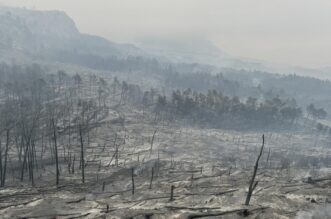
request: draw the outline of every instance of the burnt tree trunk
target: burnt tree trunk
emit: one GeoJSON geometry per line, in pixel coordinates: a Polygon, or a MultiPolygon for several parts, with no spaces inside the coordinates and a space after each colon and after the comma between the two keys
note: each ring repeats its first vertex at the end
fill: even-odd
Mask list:
{"type": "Polygon", "coordinates": [[[150,182],[149,189],[152,189],[152,185],[154,174],[154,167],[152,167],[151,173],[151,177],[150,182]]]}
{"type": "Polygon", "coordinates": [[[255,179],[257,172],[259,164],[259,161],[262,155],[264,147],[264,141],[265,143],[264,136],[263,134],[262,137],[262,145],[260,151],[260,152],[257,159],[255,163],[253,174],[249,184],[248,193],[246,198],[245,205],[249,205],[249,204],[252,194],[258,183],[258,181],[255,182],[255,179]]]}
{"type": "Polygon", "coordinates": [[[79,133],[80,137],[81,151],[81,160],[82,176],[82,183],[85,183],[85,168],[84,153],[84,145],[83,138],[82,127],[83,126],[79,125],[79,133]]]}
{"type": "MultiPolygon", "coordinates": [[[[5,185],[6,176],[7,166],[8,151],[9,147],[10,135],[10,130],[9,128],[6,132],[6,142],[4,158],[3,171],[0,172],[2,172],[1,183],[1,187],[4,187],[5,185]]],[[[1,153],[0,155],[1,157],[1,153]]]]}
{"type": "Polygon", "coordinates": [[[57,140],[56,127],[55,122],[53,117],[52,122],[53,130],[54,146],[55,157],[56,169],[56,184],[58,187],[59,183],[59,170],[58,157],[58,153],[57,140]]]}
{"type": "Polygon", "coordinates": [[[156,129],[153,134],[151,141],[150,154],[151,156],[153,148],[153,147],[155,136],[157,132],[157,129],[156,129]]]}
{"type": "Polygon", "coordinates": [[[134,175],[134,168],[132,168],[131,171],[132,186],[132,195],[134,195],[135,191],[134,175]]]}
{"type": "Polygon", "coordinates": [[[175,200],[174,199],[174,191],[175,187],[173,184],[171,187],[170,200],[171,201],[175,200]]]}

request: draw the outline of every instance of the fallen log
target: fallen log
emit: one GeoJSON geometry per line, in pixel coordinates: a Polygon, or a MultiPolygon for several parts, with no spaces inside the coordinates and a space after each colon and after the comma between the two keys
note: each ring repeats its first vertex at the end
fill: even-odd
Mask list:
{"type": "Polygon", "coordinates": [[[77,203],[78,203],[85,200],[87,198],[83,197],[77,200],[67,201],[66,204],[77,203]]]}
{"type": "Polygon", "coordinates": [[[164,208],[167,208],[173,210],[190,210],[197,211],[210,210],[221,209],[218,207],[193,207],[177,206],[164,206],[164,208]]]}
{"type": "Polygon", "coordinates": [[[236,213],[245,216],[247,216],[251,214],[251,212],[268,209],[270,207],[262,207],[260,208],[252,209],[250,210],[246,208],[240,209],[231,210],[229,211],[218,212],[200,213],[190,214],[186,217],[189,219],[199,218],[208,217],[222,216],[223,215],[232,214],[236,213]]]}
{"type": "Polygon", "coordinates": [[[170,171],[167,172],[170,173],[186,173],[190,174],[195,173],[199,173],[202,171],[200,170],[191,170],[183,171],[185,170],[181,171],[170,170],[170,171]]]}
{"type": "Polygon", "coordinates": [[[3,206],[0,206],[0,209],[3,209],[11,207],[15,207],[17,206],[31,204],[29,203],[34,202],[42,199],[44,198],[40,198],[32,200],[31,200],[24,202],[12,204],[3,206]]]}
{"type": "Polygon", "coordinates": [[[63,214],[65,213],[53,214],[37,215],[26,216],[22,216],[22,218],[49,218],[66,217],[75,218],[84,217],[90,214],[91,213],[80,214],[82,213],[78,212],[76,213],[69,213],[63,214]]]}
{"type": "Polygon", "coordinates": [[[330,177],[326,178],[322,178],[312,179],[312,177],[308,177],[307,182],[307,183],[312,184],[318,182],[326,181],[330,180],[331,182],[331,177],[329,178],[330,177]]]}
{"type": "MultiPolygon", "coordinates": [[[[130,203],[139,202],[152,200],[161,199],[169,199],[169,196],[163,196],[161,197],[154,197],[143,199],[138,200],[134,200],[123,202],[124,203],[130,203]]],[[[172,197],[178,197],[180,196],[175,196],[175,195],[172,197]]]]}
{"type": "Polygon", "coordinates": [[[300,191],[300,189],[293,189],[295,190],[291,190],[283,192],[282,194],[286,194],[291,193],[298,191],[300,191]]]}
{"type": "Polygon", "coordinates": [[[31,196],[40,195],[40,193],[39,193],[33,192],[35,193],[17,193],[6,195],[0,196],[0,200],[2,199],[15,197],[24,196],[31,196]]]}
{"type": "Polygon", "coordinates": [[[197,213],[188,215],[187,218],[188,219],[200,218],[207,217],[220,216],[229,214],[238,213],[246,209],[238,209],[234,210],[221,212],[205,213],[197,213]]]}
{"type": "Polygon", "coordinates": [[[223,195],[228,193],[232,193],[233,192],[238,191],[238,189],[232,189],[234,190],[223,191],[225,192],[213,193],[184,193],[184,195],[191,196],[195,195],[206,196],[212,196],[210,195],[218,196],[223,195]]]}
{"type": "Polygon", "coordinates": [[[224,174],[222,174],[218,175],[206,176],[194,177],[193,180],[205,179],[210,178],[214,178],[222,176],[224,174]]]}
{"type": "Polygon", "coordinates": [[[70,217],[70,219],[80,218],[84,218],[89,215],[90,215],[90,213],[86,213],[81,215],[70,217]]]}

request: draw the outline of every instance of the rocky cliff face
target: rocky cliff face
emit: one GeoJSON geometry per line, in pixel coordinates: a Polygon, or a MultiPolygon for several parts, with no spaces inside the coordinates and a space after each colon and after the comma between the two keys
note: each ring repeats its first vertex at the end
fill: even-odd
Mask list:
{"type": "Polygon", "coordinates": [[[50,36],[62,38],[68,38],[78,36],[79,32],[73,20],[63,12],[59,11],[37,11],[18,8],[0,7],[0,15],[3,19],[12,21],[13,28],[18,25],[23,25],[32,33],[37,36],[50,36]]]}
{"type": "Polygon", "coordinates": [[[140,53],[140,50],[130,45],[124,45],[111,42],[103,38],[80,33],[72,19],[62,11],[39,11],[20,8],[0,7],[0,57],[8,56],[8,54],[14,54],[15,57],[24,56],[32,57],[36,59],[55,61],[59,61],[64,54],[70,54],[71,56],[88,55],[104,57],[125,57],[129,55],[136,55],[140,53]]]}
{"type": "Polygon", "coordinates": [[[45,48],[50,49],[54,47],[61,47],[61,41],[76,38],[80,35],[74,23],[64,12],[52,11],[47,12],[27,10],[25,9],[1,7],[0,10],[0,48],[11,49],[28,52],[37,52],[45,48]]]}

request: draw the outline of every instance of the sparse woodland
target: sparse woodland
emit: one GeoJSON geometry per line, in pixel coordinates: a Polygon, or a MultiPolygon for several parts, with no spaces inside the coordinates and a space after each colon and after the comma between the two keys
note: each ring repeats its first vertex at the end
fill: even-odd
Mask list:
{"type": "Polygon", "coordinates": [[[330,127],[318,121],[327,117],[326,111],[311,104],[305,109],[298,106],[295,99],[275,97],[269,99],[253,97],[243,98],[223,94],[221,90],[197,91],[190,88],[162,90],[156,88],[145,90],[137,84],[121,81],[113,75],[88,73],[70,73],[60,70],[48,74],[40,65],[14,66],[2,64],[0,71],[0,192],[0,214],[6,217],[50,217],[57,215],[66,218],[80,217],[149,218],[173,218],[176,214],[179,218],[238,217],[255,217],[270,218],[274,215],[292,218],[306,208],[313,208],[312,204],[322,206],[328,203],[331,177],[323,168],[331,168],[330,127]],[[28,210],[32,205],[36,211],[28,210]]]}

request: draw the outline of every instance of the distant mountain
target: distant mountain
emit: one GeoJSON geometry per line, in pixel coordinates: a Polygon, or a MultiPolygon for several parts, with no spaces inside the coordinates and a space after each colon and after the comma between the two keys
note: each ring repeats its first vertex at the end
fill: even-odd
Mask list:
{"type": "Polygon", "coordinates": [[[130,55],[141,55],[142,51],[131,45],[114,43],[101,37],[84,34],[80,33],[72,19],[63,12],[59,11],[39,11],[20,8],[0,7],[0,56],[4,59],[21,57],[28,58],[56,61],[60,60],[62,56],[66,54],[89,55],[104,57],[126,57],[130,55]],[[8,57],[11,53],[13,57],[8,57]]]}
{"type": "Polygon", "coordinates": [[[255,71],[285,74],[298,74],[298,75],[315,77],[323,79],[331,79],[331,68],[319,69],[312,69],[289,65],[283,64],[273,63],[266,61],[249,58],[239,57],[234,56],[220,49],[207,40],[196,38],[148,38],[138,39],[135,45],[144,50],[144,51],[157,57],[161,57],[175,63],[196,63],[212,65],[222,68],[251,71],[255,71]]]}
{"type": "Polygon", "coordinates": [[[219,67],[230,68],[235,67],[240,69],[245,68],[258,68],[259,63],[252,60],[249,61],[236,58],[218,48],[209,41],[204,39],[198,38],[185,38],[177,37],[175,38],[146,38],[138,39],[135,45],[138,47],[143,49],[144,51],[157,57],[161,57],[175,63],[198,63],[211,65],[219,67]]]}
{"type": "Polygon", "coordinates": [[[41,61],[56,62],[72,64],[99,69],[113,69],[117,70],[142,65],[153,65],[155,59],[161,63],[200,64],[199,66],[214,66],[218,69],[227,68],[239,70],[269,72],[271,73],[294,74],[309,76],[325,79],[331,79],[330,68],[320,69],[310,69],[287,65],[277,64],[259,60],[233,56],[220,49],[207,40],[196,38],[146,38],[138,40],[135,45],[131,44],[121,44],[113,42],[101,37],[80,33],[72,19],[62,11],[44,11],[30,10],[22,8],[0,7],[0,61],[15,62],[41,61]],[[131,66],[127,63],[130,62],[131,66]]]}
{"type": "Polygon", "coordinates": [[[220,57],[225,58],[231,57],[216,47],[209,41],[197,38],[143,38],[136,41],[135,45],[141,48],[147,52],[157,57],[161,57],[169,60],[173,62],[184,63],[200,63],[217,64],[220,57]]]}

